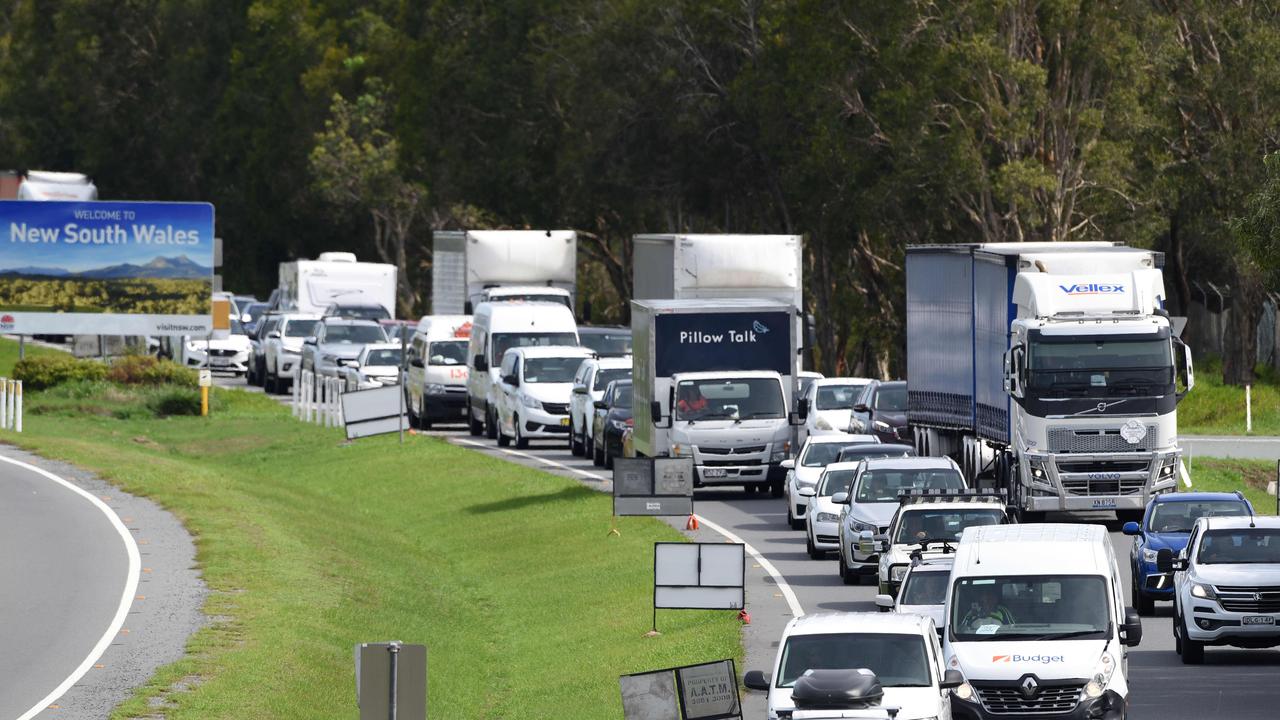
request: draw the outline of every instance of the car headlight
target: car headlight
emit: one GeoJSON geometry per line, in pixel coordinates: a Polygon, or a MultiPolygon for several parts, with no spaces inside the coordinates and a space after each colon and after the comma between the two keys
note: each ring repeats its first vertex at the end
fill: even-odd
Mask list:
{"type": "Polygon", "coordinates": [[[446,387],[442,384],[433,383],[425,385],[425,393],[431,395],[441,395],[446,393],[446,387]]]}
{"type": "Polygon", "coordinates": [[[898,565],[890,567],[890,580],[893,582],[901,582],[907,573],[908,567],[904,565],[898,565]]]}
{"type": "Polygon", "coordinates": [[[964,701],[971,701],[974,697],[974,691],[970,683],[964,682],[952,691],[955,697],[964,701]]]}
{"type": "Polygon", "coordinates": [[[1105,691],[1114,672],[1115,662],[1109,654],[1104,652],[1095,667],[1090,680],[1083,689],[1083,694],[1085,698],[1093,699],[1101,696],[1105,691]]]}
{"type": "Polygon", "coordinates": [[[838,515],[826,512],[819,512],[816,516],[816,522],[832,523],[840,521],[838,515]]]}
{"type": "Polygon", "coordinates": [[[875,533],[878,527],[875,524],[862,521],[855,518],[850,518],[849,522],[849,526],[852,531],[856,533],[867,531],[875,533]]]}
{"type": "Polygon", "coordinates": [[[1192,583],[1190,592],[1192,596],[1204,599],[1216,599],[1216,595],[1212,587],[1208,585],[1197,583],[1192,583]]]}
{"type": "Polygon", "coordinates": [[[1155,563],[1157,560],[1157,551],[1144,547],[1141,551],[1141,560],[1146,563],[1155,563]]]}
{"type": "Polygon", "coordinates": [[[609,424],[612,428],[620,432],[624,431],[627,426],[626,422],[622,420],[610,419],[609,424]]]}
{"type": "Polygon", "coordinates": [[[890,425],[882,421],[877,420],[873,422],[873,427],[876,431],[884,433],[890,433],[894,430],[890,425]]]}
{"type": "Polygon", "coordinates": [[[525,408],[542,410],[542,406],[541,402],[534,398],[527,395],[521,394],[519,397],[520,402],[525,408]]]}

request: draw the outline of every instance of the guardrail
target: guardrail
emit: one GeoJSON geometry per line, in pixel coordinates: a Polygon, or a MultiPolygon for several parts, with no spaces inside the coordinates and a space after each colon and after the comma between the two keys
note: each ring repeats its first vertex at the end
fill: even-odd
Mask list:
{"type": "Polygon", "coordinates": [[[344,392],[343,383],[340,379],[318,376],[313,371],[301,371],[295,376],[292,386],[291,407],[293,416],[305,422],[319,424],[325,427],[342,427],[341,404],[341,397],[344,392]]]}
{"type": "Polygon", "coordinates": [[[22,381],[5,378],[0,378],[0,429],[22,432],[23,402],[22,381]]]}

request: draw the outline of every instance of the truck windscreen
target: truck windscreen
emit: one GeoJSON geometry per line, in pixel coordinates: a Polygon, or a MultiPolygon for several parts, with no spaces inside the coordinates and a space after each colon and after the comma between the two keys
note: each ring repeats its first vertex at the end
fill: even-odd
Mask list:
{"type": "Polygon", "coordinates": [[[676,395],[675,420],[684,421],[770,419],[786,417],[781,385],[777,378],[722,378],[680,381],[676,395]]]}
{"type": "Polygon", "coordinates": [[[1032,338],[1028,352],[1028,390],[1036,395],[1053,397],[1096,396],[1114,397],[1166,395],[1174,391],[1175,372],[1170,341],[1166,338],[1135,339],[1102,337],[1065,339],[1032,338]]]}

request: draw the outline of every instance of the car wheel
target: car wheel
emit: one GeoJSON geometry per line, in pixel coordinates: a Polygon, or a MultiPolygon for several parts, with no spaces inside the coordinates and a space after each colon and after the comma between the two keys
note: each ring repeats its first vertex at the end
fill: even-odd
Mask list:
{"type": "Polygon", "coordinates": [[[489,439],[497,439],[500,434],[497,426],[496,413],[490,408],[486,406],[485,415],[485,427],[484,429],[485,437],[489,439]]]}
{"type": "Polygon", "coordinates": [[[422,430],[430,430],[432,426],[432,421],[427,411],[427,406],[425,398],[420,401],[418,416],[418,427],[422,430]]]}
{"type": "Polygon", "coordinates": [[[810,558],[815,560],[822,559],[825,554],[817,549],[813,541],[812,536],[806,533],[806,551],[810,558]]]}
{"type": "Polygon", "coordinates": [[[796,530],[802,530],[806,528],[806,523],[804,519],[794,515],[794,505],[788,498],[787,505],[787,520],[791,529],[796,530]]]}
{"type": "Polygon", "coordinates": [[[612,452],[610,452],[607,439],[606,438],[604,452],[604,468],[608,470],[612,470],[614,466],[614,457],[612,452]]]}
{"type": "Polygon", "coordinates": [[[1204,663],[1204,657],[1205,647],[1204,643],[1193,640],[1188,636],[1186,629],[1185,620],[1181,620],[1180,635],[1178,644],[1181,648],[1181,657],[1183,664],[1190,665],[1199,665],[1204,663]]]}
{"type": "Polygon", "coordinates": [[[513,415],[512,422],[514,435],[515,447],[519,449],[525,449],[529,447],[529,442],[528,438],[524,437],[521,428],[521,422],[518,415],[513,415]]]}
{"type": "Polygon", "coordinates": [[[838,560],[840,578],[845,585],[854,585],[858,583],[857,577],[849,570],[842,556],[838,560]]]}
{"type": "Polygon", "coordinates": [[[279,382],[277,378],[269,373],[264,379],[264,392],[270,394],[277,394],[280,392],[279,387],[279,382]]]}
{"type": "Polygon", "coordinates": [[[508,447],[510,444],[510,438],[504,434],[502,427],[498,423],[496,416],[492,425],[496,434],[496,442],[499,447],[508,447]]]}
{"type": "Polygon", "coordinates": [[[598,466],[603,466],[604,462],[604,457],[603,448],[596,444],[594,437],[593,436],[591,444],[591,452],[593,465],[598,466]]]}
{"type": "Polygon", "coordinates": [[[1135,570],[1131,575],[1133,579],[1131,583],[1131,603],[1140,616],[1150,616],[1154,614],[1154,600],[1148,596],[1144,595],[1139,588],[1138,574],[1135,570]]]}
{"type": "Polygon", "coordinates": [[[580,438],[576,427],[571,420],[569,439],[569,443],[571,455],[576,457],[580,457],[584,455],[583,443],[580,438]]]}
{"type": "Polygon", "coordinates": [[[484,434],[484,425],[482,421],[475,419],[474,408],[468,400],[468,413],[467,417],[469,434],[474,437],[478,437],[484,434]]]}

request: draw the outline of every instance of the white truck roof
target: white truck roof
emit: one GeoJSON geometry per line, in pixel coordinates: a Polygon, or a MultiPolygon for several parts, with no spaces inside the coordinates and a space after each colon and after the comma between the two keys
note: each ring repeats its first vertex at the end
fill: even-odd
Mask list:
{"type": "Polygon", "coordinates": [[[1038,523],[975,527],[964,532],[955,557],[954,573],[984,576],[1062,574],[1108,574],[1111,557],[1111,548],[1106,528],[1101,525],[1083,524],[1038,523]]]}
{"type": "Polygon", "coordinates": [[[473,323],[482,326],[492,333],[521,332],[576,332],[577,326],[571,310],[562,304],[550,302],[505,303],[499,302],[491,303],[485,302],[478,306],[473,317],[473,323]]]}

